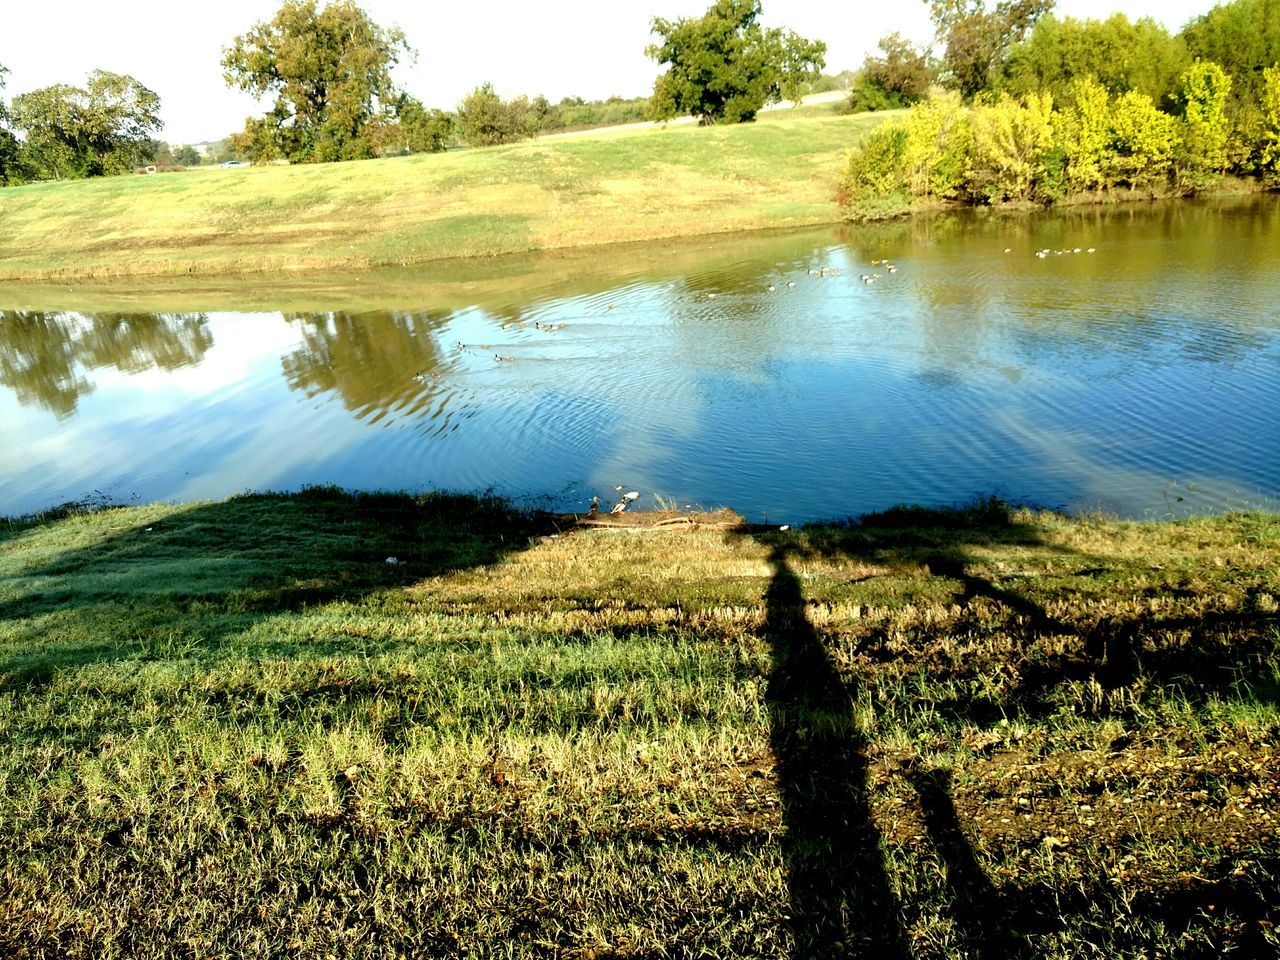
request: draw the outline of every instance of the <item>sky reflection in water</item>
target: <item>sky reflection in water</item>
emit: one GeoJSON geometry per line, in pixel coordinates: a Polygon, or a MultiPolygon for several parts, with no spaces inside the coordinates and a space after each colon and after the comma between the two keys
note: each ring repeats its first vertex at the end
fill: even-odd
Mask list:
{"type": "Polygon", "coordinates": [[[1280,207],[1275,197],[1221,204],[1190,203],[1023,218],[963,216],[849,231],[833,230],[449,267],[376,279],[366,296],[338,296],[334,312],[281,313],[211,296],[207,312],[6,311],[0,318],[0,512],[19,514],[99,492],[114,501],[215,498],[248,489],[291,489],[320,482],[362,489],[491,489],[543,505],[572,510],[622,484],[679,505],[730,506],[757,520],[797,521],[849,515],[902,503],[951,503],[990,493],[1049,506],[1150,516],[1275,506],[1280,498],[1280,207]]]}

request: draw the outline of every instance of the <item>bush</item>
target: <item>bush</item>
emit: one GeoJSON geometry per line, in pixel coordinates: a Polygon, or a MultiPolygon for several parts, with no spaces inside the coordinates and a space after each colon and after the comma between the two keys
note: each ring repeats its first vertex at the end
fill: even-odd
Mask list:
{"type": "Polygon", "coordinates": [[[1208,61],[1198,61],[1182,77],[1180,100],[1183,106],[1180,166],[1193,180],[1202,181],[1210,175],[1220,173],[1226,168],[1228,161],[1228,141],[1230,126],[1226,112],[1227,102],[1232,83],[1231,79],[1219,65],[1208,61]]]}
{"type": "Polygon", "coordinates": [[[968,191],[991,202],[1006,200],[1022,201],[1029,200],[1042,177],[1041,160],[1054,145],[1052,122],[1052,96],[1047,93],[1030,93],[1020,103],[1005,95],[993,104],[981,104],[973,109],[970,120],[973,136],[970,164],[967,171],[968,191]]]}
{"type": "Polygon", "coordinates": [[[961,104],[958,92],[951,92],[928,99],[912,109],[907,120],[907,158],[908,186],[912,197],[932,197],[940,199],[955,199],[966,194],[966,176],[972,144],[972,133],[968,109],[961,104]]]}
{"type": "Polygon", "coordinates": [[[860,205],[896,197],[901,205],[905,205],[907,192],[906,169],[905,165],[908,136],[907,128],[895,123],[886,123],[872,130],[863,141],[859,148],[848,155],[842,179],[842,190],[846,203],[860,205]]]}
{"type": "Polygon", "coordinates": [[[516,142],[533,136],[536,131],[535,117],[526,97],[520,97],[504,102],[496,93],[490,83],[486,83],[471,92],[459,105],[457,115],[464,139],[473,146],[486,146],[516,142]]]}
{"type": "Polygon", "coordinates": [[[1092,75],[1075,79],[1068,87],[1067,102],[1057,118],[1057,138],[1065,154],[1065,186],[1072,191],[1097,190],[1107,185],[1107,177],[1104,171],[1111,137],[1110,94],[1092,75]]]}
{"type": "Polygon", "coordinates": [[[1261,173],[1268,182],[1274,185],[1280,184],[1280,64],[1264,70],[1264,84],[1261,97],[1261,111],[1259,135],[1258,165],[1261,173]]]}
{"type": "Polygon", "coordinates": [[[1148,186],[1167,176],[1179,139],[1174,118],[1157,110],[1149,96],[1131,91],[1117,98],[1112,112],[1110,141],[1104,161],[1104,170],[1110,184],[1122,184],[1132,187],[1148,186]]]}

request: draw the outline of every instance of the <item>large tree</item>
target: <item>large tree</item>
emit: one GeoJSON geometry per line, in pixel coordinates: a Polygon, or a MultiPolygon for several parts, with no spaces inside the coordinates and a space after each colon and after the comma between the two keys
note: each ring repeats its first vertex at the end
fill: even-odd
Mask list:
{"type": "Polygon", "coordinates": [[[99,176],[124,172],[149,158],[152,134],[164,125],[159,117],[160,97],[131,76],[98,70],[89,75],[86,89],[62,83],[16,96],[12,105],[12,124],[25,134],[24,155],[35,176],[56,179],[99,176]]]}
{"type": "Polygon", "coordinates": [[[939,38],[945,45],[946,80],[966,98],[991,87],[994,73],[1013,44],[1021,40],[1040,18],[1052,8],[1054,0],[1001,0],[989,9],[985,0],[930,0],[931,14],[939,38]]]}
{"type": "Polygon", "coordinates": [[[1264,71],[1280,61],[1280,0],[1234,0],[1215,6],[1208,12],[1190,22],[1181,32],[1191,56],[1220,64],[1233,81],[1232,96],[1247,113],[1257,113],[1265,86],[1264,71]]]}
{"type": "Polygon", "coordinates": [[[259,97],[275,95],[275,103],[266,117],[248,120],[236,148],[260,160],[275,155],[295,161],[331,161],[372,156],[377,138],[373,134],[381,124],[391,120],[401,99],[389,72],[402,56],[413,55],[402,32],[397,27],[385,28],[375,23],[353,0],[336,0],[319,9],[316,0],[287,0],[272,20],[257,24],[225,50],[222,62],[226,83],[259,97]]]}
{"type": "Polygon", "coordinates": [[[803,84],[818,77],[824,64],[826,45],[778,28],[763,29],[758,21],[762,9],[759,0],[718,0],[701,18],[653,19],[652,30],[663,42],[648,46],[646,54],[669,68],[656,81],[650,107],[655,119],[667,119],[684,113],[698,117],[701,123],[750,121],[766,103],[798,97],[803,84]]]}
{"type": "MultiPolygon", "coordinates": [[[[10,118],[4,101],[0,98],[0,186],[21,180],[20,171],[20,143],[9,128],[10,118]]],[[[0,64],[0,91],[5,87],[4,75],[9,71],[0,64]]]]}
{"type": "Polygon", "coordinates": [[[1180,77],[1190,64],[1183,41],[1150,17],[1131,22],[1124,14],[1116,13],[1105,20],[1064,18],[1048,15],[1039,20],[1024,41],[1013,46],[1002,67],[1001,87],[1016,96],[1047,90],[1060,102],[1076,78],[1095,76],[1113,95],[1135,90],[1160,103],[1175,95],[1180,77]]]}

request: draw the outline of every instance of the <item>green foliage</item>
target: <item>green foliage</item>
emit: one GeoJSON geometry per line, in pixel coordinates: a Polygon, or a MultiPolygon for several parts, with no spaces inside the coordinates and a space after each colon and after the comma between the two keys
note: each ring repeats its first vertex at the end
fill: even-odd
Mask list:
{"type": "Polygon", "coordinates": [[[20,95],[12,103],[12,124],[24,132],[23,157],[36,177],[47,179],[81,178],[123,173],[150,157],[151,134],[163,125],[159,117],[160,97],[132,77],[98,70],[89,75],[86,89],[62,83],[20,95]]]}
{"type": "Polygon", "coordinates": [[[428,109],[417,99],[406,94],[401,96],[395,110],[396,118],[379,125],[372,134],[374,152],[380,156],[386,156],[443,152],[453,142],[456,134],[456,117],[448,112],[436,109],[428,109]]]}
{"type": "Polygon", "coordinates": [[[912,45],[898,33],[893,33],[879,40],[880,56],[868,56],[855,79],[850,99],[850,109],[855,112],[902,108],[920,101],[927,93],[932,77],[926,54],[912,45]]]}
{"type": "Polygon", "coordinates": [[[1280,183],[1280,65],[1265,69],[1261,100],[1261,122],[1259,159],[1262,173],[1273,184],[1280,183]]]}
{"type": "MultiPolygon", "coordinates": [[[[16,136],[8,128],[10,120],[8,110],[4,101],[0,99],[0,186],[22,181],[21,145],[16,136]]],[[[5,87],[4,75],[9,71],[0,64],[0,91],[5,87]]]]}
{"type": "Polygon", "coordinates": [[[968,166],[973,137],[968,110],[961,104],[959,93],[951,92],[920,103],[911,110],[906,123],[908,138],[906,159],[910,194],[917,198],[957,199],[965,192],[965,174],[968,166]]]}
{"type": "Polygon", "coordinates": [[[1227,149],[1230,125],[1226,110],[1232,80],[1218,64],[1207,61],[1198,61],[1182,77],[1181,101],[1183,105],[1182,142],[1181,156],[1187,171],[1193,176],[1222,172],[1229,162],[1227,149]]]}
{"type": "Polygon", "coordinates": [[[535,116],[526,97],[518,97],[506,102],[495,92],[491,84],[486,82],[466,96],[458,106],[457,115],[463,138],[472,146],[487,146],[515,142],[531,137],[538,131],[535,116]]]}
{"type": "Polygon", "coordinates": [[[540,119],[540,131],[545,132],[617,125],[643,121],[647,118],[649,111],[649,97],[623,98],[616,95],[603,100],[587,101],[580,97],[566,97],[548,108],[540,119]]]}
{"type": "Polygon", "coordinates": [[[992,104],[979,104],[973,108],[970,119],[973,140],[967,177],[969,192],[991,201],[1024,201],[1030,199],[1037,184],[1042,178],[1041,159],[1054,145],[1052,122],[1053,97],[1047,93],[1027,95],[1021,103],[1005,95],[992,104]]]}
{"type": "Polygon", "coordinates": [[[398,28],[386,29],[373,22],[353,0],[335,0],[320,10],[315,0],[287,0],[272,20],[257,24],[225,50],[222,62],[226,83],[257,97],[275,95],[275,103],[266,117],[248,120],[236,146],[257,160],[285,157],[293,161],[331,161],[373,156],[372,128],[390,119],[400,98],[388,71],[410,49],[398,28]]]}
{"type": "Polygon", "coordinates": [[[1233,93],[1238,109],[1252,114],[1261,100],[1265,84],[1263,71],[1280,61],[1280,4],[1273,0],[1234,0],[1218,5],[1186,26],[1181,34],[1191,56],[1219,64],[1234,80],[1233,93]]]}
{"type": "Polygon", "coordinates": [[[1068,86],[1065,104],[1058,117],[1059,140],[1065,155],[1065,182],[1070,191],[1088,191],[1100,189],[1107,184],[1105,170],[1111,138],[1110,109],[1110,94],[1092,75],[1075,78],[1068,86]]]}
{"type": "Polygon", "coordinates": [[[1133,22],[1118,12],[1105,20],[1044,17],[1037,22],[1027,38],[1012,48],[1002,68],[1000,87],[1015,96],[1046,90],[1061,102],[1073,80],[1093,76],[1112,94],[1134,90],[1146,94],[1159,104],[1171,96],[1188,61],[1184,42],[1154,20],[1147,17],[1133,22]]]}
{"type": "Polygon", "coordinates": [[[895,123],[885,123],[871,131],[856,150],[849,152],[841,180],[842,192],[847,203],[860,204],[897,196],[905,203],[907,188],[907,158],[908,132],[905,126],[895,123]]]}
{"type": "Polygon", "coordinates": [[[1110,142],[1104,161],[1104,170],[1110,183],[1135,187],[1151,186],[1168,173],[1179,139],[1175,119],[1159,111],[1147,95],[1131,91],[1116,98],[1112,109],[1110,142]]]}
{"type": "Polygon", "coordinates": [[[202,158],[198,151],[192,145],[181,145],[173,154],[175,161],[184,166],[197,166],[201,164],[202,158]]]}
{"type": "Polygon", "coordinates": [[[939,39],[944,42],[945,80],[966,99],[990,88],[994,73],[1002,62],[1011,45],[1019,41],[1052,6],[1053,0],[1000,0],[989,10],[984,0],[931,0],[931,14],[939,39]]]}
{"type": "Polygon", "coordinates": [[[653,19],[651,30],[662,38],[662,43],[649,45],[645,53],[668,69],[656,79],[650,109],[654,119],[665,119],[689,113],[705,124],[725,121],[734,123],[752,120],[765,104],[799,96],[803,85],[817,79],[824,63],[825,43],[805,39],[787,30],[762,28],[758,22],[761,10],[760,0],[718,0],[701,18],[653,19]]]}

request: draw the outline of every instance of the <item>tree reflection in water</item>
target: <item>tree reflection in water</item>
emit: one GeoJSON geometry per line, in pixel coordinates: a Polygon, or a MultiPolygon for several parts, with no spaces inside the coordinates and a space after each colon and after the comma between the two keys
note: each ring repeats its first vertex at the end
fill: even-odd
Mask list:
{"type": "Polygon", "coordinates": [[[286,314],[286,319],[301,330],[301,345],[282,358],[283,373],[290,387],[314,396],[332,391],[360,419],[409,414],[419,410],[444,391],[433,381],[447,365],[439,353],[436,334],[451,315],[452,311],[286,314]]]}
{"type": "Polygon", "coordinates": [[[154,368],[170,371],[199,364],[213,344],[205,313],[107,313],[88,315],[73,313],[0,311],[0,384],[13,389],[20,403],[45,407],[61,420],[75,413],[80,400],[95,389],[85,372],[109,367],[133,375],[154,368]]]}

